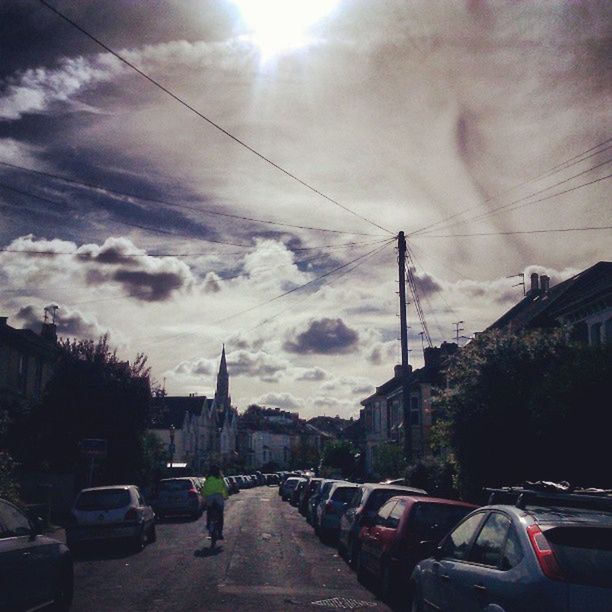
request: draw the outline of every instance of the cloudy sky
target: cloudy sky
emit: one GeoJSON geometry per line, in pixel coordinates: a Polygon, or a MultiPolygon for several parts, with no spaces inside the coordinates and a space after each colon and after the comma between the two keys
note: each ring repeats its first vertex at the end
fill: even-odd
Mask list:
{"type": "MultiPolygon", "coordinates": [[[[547,271],[554,284],[610,255],[610,231],[527,232],[612,225],[609,193],[611,4],[605,0],[528,2],[471,0],[230,0],[122,1],[52,0],[48,2],[208,119],[183,106],[36,0],[3,0],[0,9],[0,306],[12,326],[39,328],[44,306],[57,303],[59,334],[84,338],[107,333],[126,359],[143,350],[149,357],[155,378],[172,394],[211,393],[222,343],[227,345],[233,402],[243,409],[252,401],[301,411],[300,415],[356,415],[360,400],[390,376],[399,352],[395,233],[405,230],[433,344],[453,338],[453,322],[463,320],[466,336],[486,327],[522,297],[512,274],[547,271]]],[[[411,362],[422,364],[421,325],[409,306],[411,362]]]]}

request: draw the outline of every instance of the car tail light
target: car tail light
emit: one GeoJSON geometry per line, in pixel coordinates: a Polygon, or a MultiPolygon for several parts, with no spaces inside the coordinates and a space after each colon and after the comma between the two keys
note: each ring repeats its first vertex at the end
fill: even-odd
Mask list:
{"type": "Polygon", "coordinates": [[[552,549],[548,541],[538,525],[533,524],[526,529],[531,543],[543,573],[549,578],[556,580],[563,580],[565,579],[552,549]]]}
{"type": "Polygon", "coordinates": [[[126,513],[124,519],[126,521],[133,521],[138,519],[138,513],[136,509],[134,508],[130,508],[126,513]]]}
{"type": "Polygon", "coordinates": [[[198,492],[195,488],[191,488],[188,492],[188,496],[191,497],[197,497],[198,493],[198,492]]]}

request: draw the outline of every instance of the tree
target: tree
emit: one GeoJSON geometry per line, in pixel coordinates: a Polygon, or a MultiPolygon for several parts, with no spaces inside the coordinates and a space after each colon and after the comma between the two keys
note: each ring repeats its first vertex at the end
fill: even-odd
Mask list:
{"type": "Polygon", "coordinates": [[[78,468],[84,469],[79,447],[81,440],[89,438],[102,438],[108,441],[108,457],[97,472],[99,479],[107,482],[136,481],[142,477],[151,450],[151,443],[143,437],[148,419],[151,395],[148,366],[144,354],[138,354],[132,363],[120,360],[104,335],[97,340],[65,340],[60,343],[60,357],[55,373],[47,385],[41,406],[30,415],[31,444],[22,461],[41,467],[62,471],[73,471],[78,468]]]}
{"type": "Polygon", "coordinates": [[[10,421],[7,410],[0,410],[0,498],[6,499],[12,501],[18,501],[19,493],[17,484],[14,475],[16,465],[12,457],[4,448],[7,441],[7,433],[10,421]]]}
{"type": "Polygon", "coordinates": [[[355,458],[356,450],[349,441],[335,441],[327,443],[323,450],[321,460],[322,471],[329,473],[340,471],[343,476],[348,477],[355,471],[355,458]]]}
{"type": "Polygon", "coordinates": [[[385,442],[375,447],[373,454],[373,467],[376,474],[383,478],[398,478],[403,476],[406,466],[406,462],[402,447],[396,443],[390,442],[385,442]]]}
{"type": "Polygon", "coordinates": [[[605,457],[608,435],[609,403],[612,396],[612,347],[594,347],[572,344],[563,330],[546,330],[517,334],[495,331],[480,335],[454,359],[448,371],[449,387],[435,403],[438,434],[444,435],[457,467],[458,484],[462,495],[476,499],[483,486],[515,484],[536,479],[567,480],[576,485],[611,486],[612,478],[605,457]]]}

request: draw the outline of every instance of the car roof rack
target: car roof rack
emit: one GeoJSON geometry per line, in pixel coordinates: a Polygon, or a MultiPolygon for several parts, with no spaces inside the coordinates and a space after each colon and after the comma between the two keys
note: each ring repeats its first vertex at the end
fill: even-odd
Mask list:
{"type": "Polygon", "coordinates": [[[578,489],[542,486],[537,483],[533,485],[495,488],[486,488],[485,492],[489,493],[488,505],[499,504],[510,504],[522,509],[529,505],[533,506],[546,505],[608,511],[612,511],[612,490],[594,489],[578,489]]]}

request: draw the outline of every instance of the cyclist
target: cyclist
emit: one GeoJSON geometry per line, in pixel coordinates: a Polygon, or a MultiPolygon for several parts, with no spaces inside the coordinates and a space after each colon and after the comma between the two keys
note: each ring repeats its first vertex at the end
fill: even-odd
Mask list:
{"type": "Polygon", "coordinates": [[[224,500],[228,498],[228,490],[221,472],[217,465],[212,465],[206,478],[202,491],[205,501],[207,509],[207,529],[210,529],[211,507],[216,506],[219,518],[219,540],[223,540],[223,518],[224,500]]]}

